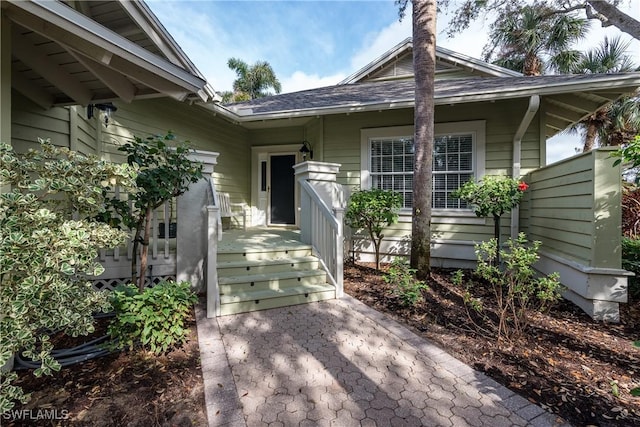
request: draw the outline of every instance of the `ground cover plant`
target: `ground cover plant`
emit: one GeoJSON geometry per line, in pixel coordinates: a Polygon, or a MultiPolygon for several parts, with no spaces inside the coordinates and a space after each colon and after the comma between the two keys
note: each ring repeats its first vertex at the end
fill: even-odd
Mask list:
{"type": "MultiPolygon", "coordinates": [[[[464,301],[467,286],[455,283],[456,270],[434,269],[423,292],[423,299],[409,306],[397,292],[395,285],[384,280],[384,271],[390,267],[384,264],[379,272],[368,265],[349,264],[345,266],[345,291],[372,307],[386,313],[418,334],[440,346],[454,356],[511,389],[575,425],[620,426],[640,426],[640,398],[633,395],[632,390],[640,385],[640,348],[633,347],[640,328],[640,301],[636,298],[621,306],[621,323],[615,324],[594,321],[570,302],[561,300],[547,312],[528,311],[529,328],[526,333],[511,341],[497,341],[494,336],[481,333],[470,321],[464,301]]],[[[490,289],[484,288],[477,282],[475,297],[482,297],[484,309],[496,312],[497,308],[490,289]]],[[[473,270],[464,271],[464,280],[473,280],[473,270]]]]}

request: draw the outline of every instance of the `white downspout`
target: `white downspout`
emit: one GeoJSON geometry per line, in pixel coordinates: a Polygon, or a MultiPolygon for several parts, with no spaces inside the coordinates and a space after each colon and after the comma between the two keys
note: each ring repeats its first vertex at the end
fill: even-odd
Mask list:
{"type": "MultiPolygon", "coordinates": [[[[540,98],[537,94],[530,97],[528,108],[514,136],[513,143],[513,154],[512,177],[519,180],[521,173],[521,151],[522,139],[531,122],[539,109],[540,103],[540,98]]],[[[516,239],[519,231],[519,207],[515,207],[512,211],[511,216],[511,238],[516,239]]]]}

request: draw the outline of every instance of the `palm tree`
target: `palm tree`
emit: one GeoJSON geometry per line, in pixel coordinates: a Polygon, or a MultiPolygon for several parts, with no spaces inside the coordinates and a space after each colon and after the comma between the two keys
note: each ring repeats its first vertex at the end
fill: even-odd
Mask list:
{"type": "MultiPolygon", "coordinates": [[[[632,140],[640,131],[640,111],[639,94],[635,94],[621,99],[593,113],[573,127],[570,131],[582,130],[584,134],[584,141],[583,152],[590,151],[597,143],[601,146],[618,145],[624,144],[632,140]]],[[[625,43],[617,37],[610,40],[606,38],[599,46],[582,54],[581,59],[572,69],[573,73],[585,74],[604,73],[617,73],[633,71],[635,67],[631,59],[626,53],[630,43],[625,43]]]]}
{"type": "Polygon", "coordinates": [[[259,61],[250,66],[245,62],[237,58],[230,58],[228,61],[229,68],[235,71],[237,75],[237,79],[233,82],[233,92],[222,92],[223,103],[245,101],[260,98],[271,95],[268,90],[272,88],[276,94],[281,93],[281,85],[269,63],[265,61],[259,61]]]}
{"type": "Polygon", "coordinates": [[[540,3],[535,3],[521,8],[516,5],[510,7],[492,24],[490,34],[490,42],[485,46],[483,55],[485,60],[507,68],[522,72],[525,76],[535,76],[543,74],[547,67],[562,72],[568,70],[579,58],[580,52],[570,49],[571,44],[585,37],[588,30],[588,20],[571,15],[554,13],[552,9],[540,3]]]}
{"type": "Polygon", "coordinates": [[[414,156],[413,203],[411,257],[411,267],[415,269],[419,279],[427,278],[430,272],[430,233],[432,198],[432,164],[434,133],[434,89],[437,4],[436,0],[412,0],[413,38],[413,58],[415,81],[415,94],[414,123],[415,127],[414,142],[415,149],[414,156]]]}

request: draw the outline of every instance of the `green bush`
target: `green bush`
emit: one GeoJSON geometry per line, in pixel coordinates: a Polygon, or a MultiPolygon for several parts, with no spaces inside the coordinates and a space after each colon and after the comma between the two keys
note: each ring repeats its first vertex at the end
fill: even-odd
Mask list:
{"type": "Polygon", "coordinates": [[[197,297],[190,289],[190,284],[186,282],[177,283],[171,282],[162,282],[151,288],[147,288],[140,294],[137,287],[131,284],[120,286],[114,290],[111,301],[117,315],[108,328],[108,332],[117,348],[126,348],[130,349],[139,344],[145,349],[157,354],[161,354],[184,343],[187,338],[187,330],[184,325],[189,315],[193,304],[197,301],[197,297]]]}
{"type": "Polygon", "coordinates": [[[630,295],[634,298],[640,298],[640,239],[632,239],[627,237],[623,237],[621,242],[622,246],[622,268],[631,272],[635,273],[636,276],[629,278],[629,286],[628,290],[630,295]]]}
{"type": "Polygon", "coordinates": [[[410,268],[409,264],[404,260],[400,258],[396,258],[384,277],[384,281],[394,286],[394,294],[400,297],[404,305],[413,306],[423,299],[422,290],[429,288],[424,282],[416,279],[415,274],[416,270],[410,268]]]}
{"type": "MultiPolygon", "coordinates": [[[[95,291],[85,275],[100,275],[104,269],[96,260],[100,248],[117,247],[125,241],[127,234],[92,219],[104,210],[104,194],[115,185],[134,189],[135,169],[125,165],[119,165],[83,155],[41,140],[41,151],[32,150],[22,155],[16,154],[9,144],[0,143],[0,185],[7,185],[0,198],[0,367],[18,352],[33,360],[41,362],[41,366],[34,371],[34,375],[51,374],[60,369],[60,364],[50,355],[53,348],[48,335],[52,331],[60,331],[72,336],[85,335],[94,331],[92,313],[110,309],[105,293],[95,291]]],[[[2,372],[0,376],[0,413],[12,409],[14,400],[27,400],[19,387],[11,386],[16,374],[2,372]]]]}
{"type": "MultiPolygon", "coordinates": [[[[500,265],[495,261],[498,255],[497,244],[495,239],[476,245],[477,267],[475,271],[476,275],[488,283],[495,299],[497,308],[496,314],[497,320],[495,327],[495,334],[498,340],[505,339],[509,341],[517,338],[523,334],[528,326],[527,311],[532,310],[545,311],[555,302],[560,299],[562,286],[559,282],[559,275],[555,273],[549,276],[536,278],[536,274],[532,266],[539,259],[538,252],[541,242],[535,241],[529,244],[524,233],[519,233],[517,240],[508,239],[506,243],[506,249],[499,252],[504,264],[500,265]]],[[[479,299],[471,297],[469,293],[464,297],[465,303],[484,316],[485,321],[489,324],[493,324],[492,316],[487,315],[484,311],[486,306],[479,299]]]]}
{"type": "Polygon", "coordinates": [[[382,233],[385,227],[397,222],[398,218],[398,211],[402,206],[402,196],[394,191],[377,189],[361,190],[352,194],[349,201],[345,217],[345,221],[348,226],[358,230],[363,229],[367,231],[374,245],[376,269],[379,269],[380,249],[380,244],[384,236],[382,233]]]}

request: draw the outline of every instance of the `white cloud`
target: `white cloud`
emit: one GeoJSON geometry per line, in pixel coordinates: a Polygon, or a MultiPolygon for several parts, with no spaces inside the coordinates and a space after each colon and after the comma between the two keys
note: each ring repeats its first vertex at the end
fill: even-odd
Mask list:
{"type": "Polygon", "coordinates": [[[547,140],[546,146],[547,150],[546,160],[548,165],[577,154],[581,152],[583,144],[580,135],[561,133],[547,140]]]}
{"type": "Polygon", "coordinates": [[[281,80],[282,90],[283,93],[293,92],[310,89],[334,85],[343,80],[346,76],[342,73],[335,74],[330,76],[320,76],[317,74],[307,74],[301,71],[295,71],[292,75],[280,80],[281,80]]]}
{"type": "Polygon", "coordinates": [[[363,46],[351,57],[351,68],[350,73],[354,72],[371,62],[399,43],[403,40],[412,35],[412,25],[410,16],[400,21],[396,20],[391,24],[378,32],[373,32],[367,35],[363,41],[363,46]]]}

